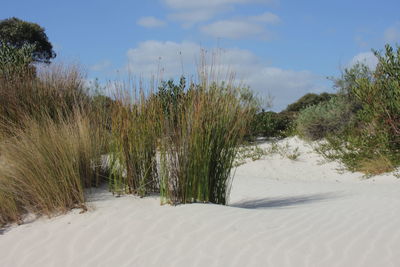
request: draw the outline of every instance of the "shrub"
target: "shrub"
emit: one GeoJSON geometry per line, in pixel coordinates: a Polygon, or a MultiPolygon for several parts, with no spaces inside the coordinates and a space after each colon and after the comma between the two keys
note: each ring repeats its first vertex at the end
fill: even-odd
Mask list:
{"type": "Polygon", "coordinates": [[[275,137],[283,137],[287,136],[287,133],[292,123],[292,117],[290,114],[281,112],[282,113],[278,113],[271,111],[263,111],[256,114],[253,119],[250,126],[250,132],[247,134],[251,136],[275,137]]]}
{"type": "Polygon", "coordinates": [[[397,52],[394,52],[392,46],[386,45],[384,55],[376,51],[375,54],[378,58],[379,62],[374,73],[374,80],[363,78],[358,79],[354,87],[352,93],[362,105],[362,109],[360,113],[360,118],[369,126],[364,129],[370,134],[387,134],[389,138],[388,144],[394,152],[400,150],[400,47],[397,47],[397,52]]]}
{"type": "Polygon", "coordinates": [[[186,79],[182,76],[180,79],[179,84],[175,84],[173,80],[170,80],[166,82],[162,82],[161,86],[159,86],[156,96],[161,105],[163,114],[167,117],[176,116],[172,119],[176,125],[177,121],[176,115],[178,114],[181,106],[186,95],[185,88],[186,90],[186,79]]]}
{"type": "Polygon", "coordinates": [[[8,45],[4,43],[0,43],[0,78],[2,82],[14,80],[24,78],[34,73],[34,68],[31,64],[33,60],[32,58],[32,54],[35,47],[33,45],[29,45],[25,44],[20,48],[16,48],[8,45]]]}
{"type": "Polygon", "coordinates": [[[316,105],[322,102],[326,102],[330,100],[331,98],[335,96],[335,94],[324,93],[318,94],[320,95],[313,93],[308,93],[295,102],[287,106],[287,108],[283,111],[286,112],[299,112],[304,109],[311,106],[316,105]]]}
{"type": "MultiPolygon", "coordinates": [[[[347,102],[353,116],[353,123],[349,124],[346,130],[337,135],[334,131],[327,135],[327,142],[317,149],[327,158],[341,160],[350,170],[361,171],[369,175],[373,175],[392,170],[400,164],[400,89],[400,48],[395,52],[392,47],[386,45],[384,54],[374,51],[378,59],[378,63],[375,71],[371,71],[365,66],[358,64],[345,71],[341,79],[335,80],[335,86],[340,89],[341,96],[347,102]]],[[[336,110],[340,111],[340,105],[336,110]]]]}
{"type": "Polygon", "coordinates": [[[296,122],[296,128],[299,135],[304,138],[311,140],[318,140],[323,138],[330,134],[341,134],[351,122],[353,118],[353,115],[347,102],[342,97],[335,97],[327,102],[323,102],[317,105],[311,106],[301,111],[298,116],[296,122]]]}

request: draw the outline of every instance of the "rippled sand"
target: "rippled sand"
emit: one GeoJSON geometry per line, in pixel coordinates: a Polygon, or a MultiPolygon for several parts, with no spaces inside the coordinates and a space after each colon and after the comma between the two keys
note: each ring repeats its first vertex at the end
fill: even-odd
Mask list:
{"type": "Polygon", "coordinates": [[[309,146],[296,138],[291,138],[280,142],[288,142],[292,148],[298,147],[301,154],[296,162],[277,155],[243,165],[237,168],[229,206],[221,206],[209,204],[196,204],[176,206],[160,206],[158,197],[137,198],[132,196],[115,198],[105,191],[99,191],[91,195],[90,210],[82,214],[75,210],[68,214],[49,219],[41,218],[20,226],[12,227],[0,235],[0,266],[186,266],[346,266],[400,266],[400,180],[391,175],[383,175],[365,181],[360,173],[338,172],[336,163],[321,163],[321,158],[313,152],[309,146]]]}

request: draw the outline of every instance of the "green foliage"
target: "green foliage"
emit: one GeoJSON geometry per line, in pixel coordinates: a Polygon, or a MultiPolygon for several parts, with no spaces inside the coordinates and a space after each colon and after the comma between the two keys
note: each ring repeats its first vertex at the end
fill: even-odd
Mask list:
{"type": "Polygon", "coordinates": [[[285,137],[288,131],[291,126],[292,121],[292,117],[290,114],[281,112],[282,113],[278,113],[271,111],[263,111],[256,114],[253,119],[250,126],[250,131],[249,135],[252,136],[275,137],[285,137]]]}
{"type": "Polygon", "coordinates": [[[21,48],[16,48],[0,42],[0,79],[2,80],[23,79],[29,72],[34,70],[33,66],[29,66],[32,62],[32,54],[34,50],[34,45],[24,44],[21,48]]]}
{"type": "Polygon", "coordinates": [[[158,89],[157,96],[162,105],[163,113],[168,116],[178,113],[179,107],[182,103],[182,99],[185,95],[186,81],[185,77],[182,76],[180,79],[179,84],[175,84],[173,80],[163,81],[161,85],[158,89]]]}
{"type": "Polygon", "coordinates": [[[316,105],[322,102],[326,102],[330,100],[336,94],[322,93],[320,94],[308,93],[295,102],[287,106],[287,107],[284,112],[298,112],[310,106],[316,105]]]}
{"type": "Polygon", "coordinates": [[[370,80],[363,78],[357,80],[357,83],[353,90],[354,95],[362,105],[363,109],[360,115],[365,122],[372,128],[375,134],[387,134],[389,138],[388,145],[395,150],[400,149],[400,46],[395,53],[390,45],[385,45],[385,55],[375,51],[375,54],[378,58],[379,62],[374,73],[374,80],[370,80]]]}
{"type": "Polygon", "coordinates": [[[6,19],[0,21],[0,44],[10,46],[16,48],[21,48],[25,45],[32,45],[34,48],[32,52],[32,57],[33,61],[37,62],[50,63],[51,59],[55,58],[56,54],[53,50],[52,44],[48,41],[48,38],[45,32],[44,28],[35,23],[27,22],[14,17],[6,19]]]}
{"type": "MultiPolygon", "coordinates": [[[[350,170],[361,171],[369,175],[373,175],[393,170],[396,166],[400,165],[400,47],[395,50],[390,46],[386,44],[384,53],[373,51],[378,59],[378,65],[373,72],[365,66],[358,64],[347,70],[340,79],[335,80],[335,86],[339,88],[339,92],[350,108],[349,110],[353,115],[352,123],[347,124],[344,131],[325,131],[321,137],[325,137],[327,142],[323,143],[318,149],[326,158],[341,160],[350,170]]],[[[335,108],[339,112],[340,106],[335,108]]]]}
{"type": "Polygon", "coordinates": [[[253,119],[248,134],[247,132],[248,137],[253,138],[257,136],[270,137],[286,137],[293,134],[295,128],[295,124],[294,122],[299,112],[311,106],[317,105],[317,104],[329,101],[334,95],[334,94],[323,93],[319,95],[317,94],[309,93],[302,97],[296,102],[291,104],[283,111],[278,113],[271,111],[263,111],[256,114],[253,119]]]}
{"type": "Polygon", "coordinates": [[[336,135],[341,134],[352,121],[353,117],[353,113],[351,112],[350,107],[344,98],[340,97],[335,97],[327,102],[321,102],[321,103],[307,108],[301,111],[297,117],[296,124],[297,133],[304,138],[311,140],[318,140],[330,134],[334,134],[336,135]]]}

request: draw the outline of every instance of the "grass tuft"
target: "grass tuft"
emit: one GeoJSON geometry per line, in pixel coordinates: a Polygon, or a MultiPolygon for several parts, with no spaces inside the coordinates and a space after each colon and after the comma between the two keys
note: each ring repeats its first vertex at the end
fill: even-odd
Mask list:
{"type": "Polygon", "coordinates": [[[3,163],[0,167],[0,199],[2,206],[3,221],[10,219],[14,221],[25,213],[32,212],[38,214],[50,215],[54,213],[65,212],[73,208],[85,208],[84,188],[96,184],[99,180],[99,173],[101,165],[100,136],[91,127],[89,118],[77,112],[71,119],[56,122],[50,117],[43,117],[41,122],[31,119],[26,119],[24,129],[13,129],[14,136],[4,141],[1,146],[1,153],[3,163]]]}

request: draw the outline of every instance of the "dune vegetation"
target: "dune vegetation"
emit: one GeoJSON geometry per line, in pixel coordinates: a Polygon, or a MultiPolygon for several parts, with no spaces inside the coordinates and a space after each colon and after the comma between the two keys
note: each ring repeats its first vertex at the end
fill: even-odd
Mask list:
{"type": "Polygon", "coordinates": [[[116,195],[133,194],[143,197],[151,193],[159,193],[163,203],[211,202],[225,205],[229,192],[232,166],[238,149],[238,144],[242,142],[251,119],[259,105],[251,92],[234,84],[233,79],[227,82],[213,81],[205,63],[199,71],[198,83],[188,82],[182,77],[178,85],[171,80],[152,90],[130,82],[117,82],[112,86],[116,89],[111,97],[97,94],[85,86],[84,76],[77,66],[50,65],[46,66],[33,65],[29,57],[32,47],[25,46],[17,50],[3,45],[1,49],[2,61],[0,83],[1,106],[0,117],[0,223],[18,222],[28,213],[51,215],[77,208],[85,208],[85,189],[107,183],[110,191],[116,195]]]}
{"type": "MultiPolygon", "coordinates": [[[[337,94],[308,94],[282,112],[260,111],[260,102],[248,88],[236,84],[233,75],[228,74],[225,80],[218,79],[216,70],[209,66],[203,56],[196,80],[188,80],[182,76],[177,84],[174,80],[164,81],[152,88],[144,88],[143,82],[119,81],[109,86],[115,90],[107,96],[98,92],[86,84],[83,72],[76,65],[38,64],[33,61],[34,45],[24,44],[21,48],[1,43],[0,48],[0,225],[22,221],[25,215],[31,213],[50,216],[76,208],[86,209],[86,189],[106,184],[113,195],[132,194],[142,197],[155,193],[160,195],[162,204],[179,204],[196,202],[227,203],[232,179],[232,169],[238,154],[246,143],[259,136],[278,138],[295,135],[311,141],[320,140],[317,150],[328,159],[340,160],[351,170],[373,175],[394,170],[400,163],[400,48],[385,47],[384,53],[374,51],[379,61],[374,71],[361,64],[346,70],[341,77],[334,80],[337,94]]],[[[287,157],[297,159],[296,151],[287,157]]]]}
{"type": "Polygon", "coordinates": [[[342,77],[334,80],[338,92],[336,96],[329,101],[308,107],[300,112],[296,122],[298,134],[306,139],[319,140],[323,138],[326,142],[320,145],[317,150],[328,159],[339,160],[350,170],[363,172],[368,175],[373,175],[395,170],[400,164],[400,47],[394,48],[386,44],[384,52],[374,51],[375,55],[378,59],[378,63],[375,69],[371,70],[367,66],[359,64],[345,70],[342,77]]]}

